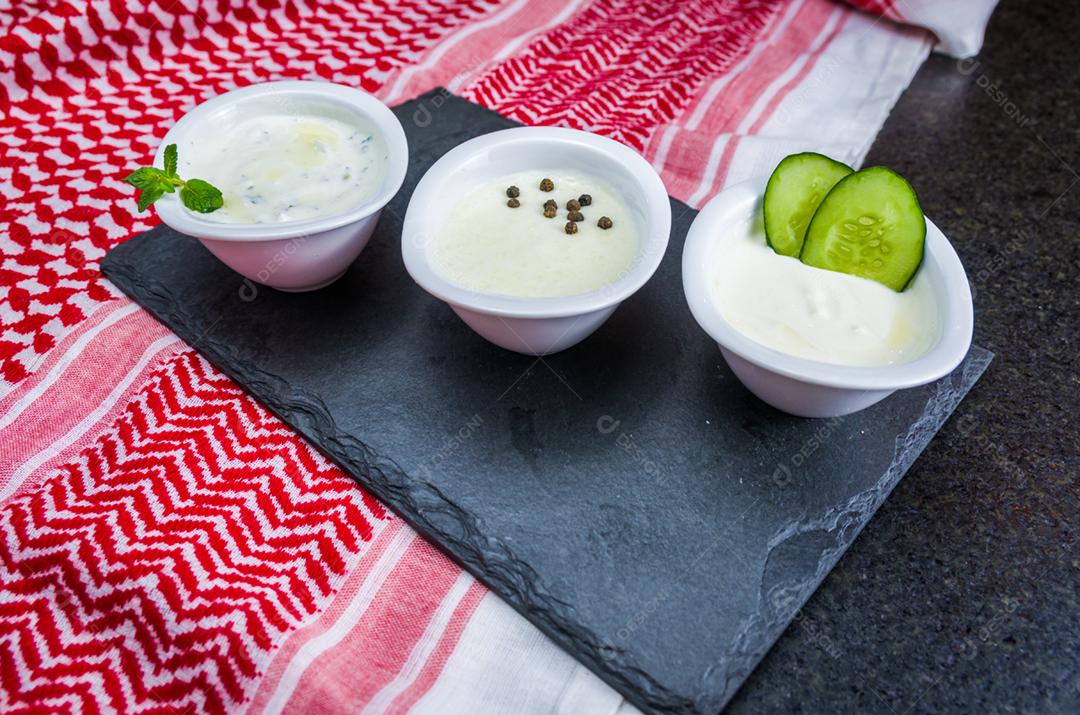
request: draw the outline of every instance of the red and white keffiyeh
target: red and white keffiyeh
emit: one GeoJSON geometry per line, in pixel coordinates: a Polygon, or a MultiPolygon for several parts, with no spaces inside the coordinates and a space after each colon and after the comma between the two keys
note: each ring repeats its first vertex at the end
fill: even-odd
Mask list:
{"type": "Polygon", "coordinates": [[[873,15],[833,0],[572,0],[372,1],[38,0],[0,3],[0,598],[0,711],[275,712],[613,712],[626,706],[622,699],[426,542],[226,378],[102,279],[96,264],[107,249],[156,222],[137,213],[124,174],[147,161],[170,124],[199,101],[242,84],[285,78],[316,78],[358,86],[393,104],[439,85],[527,124],[555,124],[597,131],[639,149],[660,170],[671,194],[697,207],[728,183],[767,172],[786,153],[814,148],[856,165],[935,40],[928,32],[892,22],[899,18],[930,26],[950,49],[964,54],[980,36],[993,2],[973,2],[970,15],[933,8],[957,3],[857,1],[873,15]]]}

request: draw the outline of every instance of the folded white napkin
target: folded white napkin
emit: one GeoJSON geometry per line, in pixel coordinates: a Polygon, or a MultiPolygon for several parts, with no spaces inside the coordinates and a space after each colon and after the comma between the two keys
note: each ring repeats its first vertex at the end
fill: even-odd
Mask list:
{"type": "Polygon", "coordinates": [[[919,26],[932,31],[938,38],[937,50],[957,58],[966,58],[977,54],[982,47],[986,26],[998,0],[847,0],[852,4],[866,11],[878,14],[898,22],[919,26]]]}

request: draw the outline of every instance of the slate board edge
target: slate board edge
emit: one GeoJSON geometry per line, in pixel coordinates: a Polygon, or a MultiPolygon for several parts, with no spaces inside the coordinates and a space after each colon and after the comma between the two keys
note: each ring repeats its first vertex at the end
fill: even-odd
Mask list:
{"type": "MultiPolygon", "coordinates": [[[[927,402],[920,418],[911,426],[903,439],[898,437],[893,460],[876,485],[852,496],[847,502],[848,506],[861,501],[863,509],[840,509],[816,522],[828,522],[826,531],[836,536],[834,546],[823,553],[814,576],[794,584],[773,584],[768,590],[770,594],[780,594],[785,608],[795,604],[790,617],[769,619],[761,617],[763,610],[771,605],[769,596],[759,600],[759,609],[735,637],[725,656],[731,664],[727,671],[723,699],[718,708],[711,703],[705,708],[699,703],[699,711],[722,709],[776,643],[779,638],[861,532],[991,363],[994,357],[992,351],[973,345],[961,364],[954,372],[935,383],[935,393],[927,402]],[[763,651],[755,647],[763,641],[770,646],[763,651]],[[928,438],[920,440],[920,434],[928,434],[928,438]]],[[[771,544],[766,564],[772,553],[789,538],[805,532],[801,530],[790,534],[783,540],[771,544]]]]}
{"type": "Polygon", "coordinates": [[[279,377],[254,368],[238,368],[239,361],[229,359],[229,347],[205,335],[199,335],[189,326],[170,291],[162,285],[145,281],[122,257],[163,227],[159,226],[115,247],[101,260],[101,270],[112,282],[252,395],[282,421],[290,426],[409,523],[419,533],[448,553],[456,562],[488,586],[527,619],[644,711],[662,713],[696,713],[693,699],[673,693],[628,659],[622,650],[606,644],[590,630],[561,617],[553,604],[572,612],[574,607],[549,595],[538,582],[535,572],[503,543],[480,533],[473,518],[428,481],[408,476],[394,461],[380,456],[360,440],[338,429],[321,399],[291,387],[279,377]],[[285,400],[274,394],[289,395],[285,400]]]}

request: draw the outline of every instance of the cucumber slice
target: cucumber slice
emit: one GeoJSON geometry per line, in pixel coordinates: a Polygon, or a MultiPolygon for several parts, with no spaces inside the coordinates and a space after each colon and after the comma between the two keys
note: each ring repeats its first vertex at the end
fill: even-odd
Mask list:
{"type": "Polygon", "coordinates": [[[904,290],[913,278],[923,259],[926,230],[926,221],[914,190],[903,177],[886,167],[871,167],[852,174],[838,182],[822,202],[810,223],[800,257],[804,264],[875,280],[898,292],[904,290]]]}
{"type": "Polygon", "coordinates": [[[764,196],[763,207],[764,220],[767,242],[777,254],[795,257],[799,256],[809,224],[820,203],[838,181],[853,172],[851,167],[820,154],[809,152],[787,156],[779,163],[769,179],[764,196]]]}

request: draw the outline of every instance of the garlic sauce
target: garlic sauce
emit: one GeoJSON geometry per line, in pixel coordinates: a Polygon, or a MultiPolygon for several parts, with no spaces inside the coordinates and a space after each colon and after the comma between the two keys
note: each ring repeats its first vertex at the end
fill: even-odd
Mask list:
{"type": "Polygon", "coordinates": [[[181,154],[187,173],[205,180],[223,191],[224,207],[200,218],[223,223],[265,224],[305,220],[342,212],[361,204],[379,190],[386,172],[388,158],[386,145],[375,129],[359,118],[349,121],[313,114],[269,114],[245,119],[221,132],[201,137],[181,154]]]}

